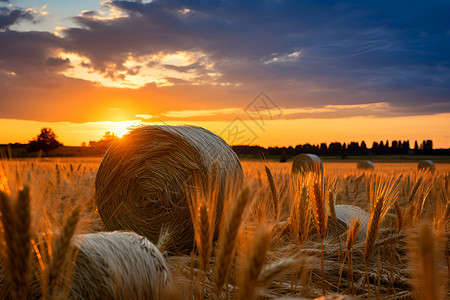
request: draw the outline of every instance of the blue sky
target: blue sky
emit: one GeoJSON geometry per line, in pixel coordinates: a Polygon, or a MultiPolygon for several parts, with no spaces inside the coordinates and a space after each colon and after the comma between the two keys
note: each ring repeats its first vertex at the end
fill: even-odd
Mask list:
{"type": "Polygon", "coordinates": [[[0,2],[0,87],[6,100],[0,101],[0,118],[73,122],[104,121],[112,115],[100,112],[117,109],[124,113],[117,120],[129,120],[137,115],[170,115],[174,111],[199,111],[198,118],[205,118],[204,110],[221,112],[211,118],[227,120],[229,112],[252,100],[261,91],[266,91],[283,109],[292,113],[283,115],[283,119],[323,118],[431,116],[450,112],[450,1],[442,1],[173,1],[154,0],[150,2],[132,1],[4,1],[0,2]],[[36,104],[61,108],[59,114],[35,109],[36,104]],[[333,109],[343,105],[346,109],[333,109]],[[20,90],[26,85],[27,91],[20,90]]]}

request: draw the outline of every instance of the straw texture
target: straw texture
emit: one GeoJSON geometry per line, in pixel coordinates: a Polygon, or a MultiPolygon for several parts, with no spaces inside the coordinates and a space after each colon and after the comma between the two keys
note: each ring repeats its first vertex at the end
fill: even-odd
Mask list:
{"type": "Polygon", "coordinates": [[[295,173],[295,172],[306,173],[313,171],[323,171],[323,164],[321,160],[317,155],[311,154],[300,154],[296,156],[295,156],[293,160],[292,167],[292,172],[295,173]]]}
{"type": "Polygon", "coordinates": [[[361,160],[363,161],[358,161],[357,164],[357,169],[366,170],[373,170],[374,168],[374,166],[372,162],[367,160],[361,160]]]}
{"type": "Polygon", "coordinates": [[[100,232],[78,236],[75,244],[79,249],[74,268],[69,299],[163,299],[169,286],[169,269],[164,258],[157,248],[147,239],[132,232],[100,232]]]}
{"type": "Polygon", "coordinates": [[[418,163],[418,169],[421,170],[429,170],[434,171],[435,169],[435,165],[433,161],[429,160],[423,160],[418,163]]]}
{"type": "Polygon", "coordinates": [[[219,217],[223,206],[223,195],[228,184],[241,181],[243,176],[242,168],[238,157],[225,141],[206,129],[192,126],[145,126],[135,129],[121,139],[113,143],[107,151],[99,168],[95,182],[95,200],[106,230],[116,230],[125,229],[132,230],[146,237],[156,244],[162,227],[176,233],[166,249],[170,252],[189,252],[192,248],[194,236],[189,208],[186,198],[189,188],[201,182],[206,182],[211,178],[217,178],[218,189],[217,212],[215,216],[219,217]]]}
{"type": "Polygon", "coordinates": [[[350,205],[335,205],[336,217],[337,220],[336,225],[332,224],[335,222],[330,222],[329,226],[336,226],[336,229],[331,229],[327,230],[327,234],[334,234],[341,235],[347,232],[348,228],[351,227],[356,219],[359,219],[361,223],[360,224],[358,232],[356,236],[356,241],[364,241],[365,239],[368,223],[370,219],[370,215],[364,210],[356,206],[350,205]]]}

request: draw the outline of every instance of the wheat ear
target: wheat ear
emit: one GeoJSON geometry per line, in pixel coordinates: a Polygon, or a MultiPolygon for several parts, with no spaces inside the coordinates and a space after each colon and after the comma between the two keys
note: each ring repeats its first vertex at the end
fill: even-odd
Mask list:
{"type": "Polygon", "coordinates": [[[238,299],[242,300],[246,300],[253,299],[255,295],[255,290],[258,283],[258,279],[261,272],[265,264],[266,260],[266,254],[269,248],[271,240],[271,230],[268,226],[260,225],[256,230],[254,241],[252,246],[248,255],[245,259],[245,263],[244,267],[242,271],[242,276],[240,282],[240,287],[238,297],[238,299]]]}
{"type": "Polygon", "coordinates": [[[366,276],[367,280],[368,292],[368,296],[370,299],[370,285],[368,273],[368,263],[371,256],[375,247],[375,243],[377,239],[379,230],[381,223],[381,218],[383,207],[384,197],[378,197],[371,215],[368,226],[367,231],[364,249],[364,256],[366,276]]]}
{"type": "Polygon", "coordinates": [[[321,189],[318,182],[315,182],[312,186],[312,190],[310,194],[312,197],[312,205],[314,216],[316,223],[316,227],[320,237],[322,240],[325,238],[327,222],[327,218],[326,213],[327,213],[325,205],[324,197],[322,196],[321,189]]]}
{"type": "Polygon", "coordinates": [[[214,277],[216,288],[216,292],[218,299],[221,292],[222,288],[226,281],[231,268],[236,247],[239,233],[245,210],[249,201],[250,195],[249,188],[245,187],[240,193],[229,217],[219,240],[218,248],[216,258],[214,269],[214,277]]]}
{"type": "Polygon", "coordinates": [[[338,183],[334,182],[333,187],[329,189],[328,202],[328,206],[330,215],[334,223],[336,224],[337,221],[336,216],[335,206],[335,202],[337,191],[337,184],[338,183]]]}
{"type": "Polygon", "coordinates": [[[63,227],[59,235],[53,240],[52,244],[53,254],[46,268],[46,282],[48,287],[44,291],[44,295],[47,296],[46,293],[52,293],[54,287],[57,286],[58,277],[64,273],[65,267],[68,261],[71,256],[71,241],[76,229],[78,223],[80,218],[80,207],[78,206],[67,218],[63,227]]]}
{"type": "Polygon", "coordinates": [[[208,210],[205,201],[202,202],[199,208],[199,243],[197,246],[199,250],[200,262],[201,267],[206,273],[207,268],[209,253],[211,247],[209,239],[210,237],[211,224],[210,224],[208,216],[208,210]]]}
{"type": "Polygon", "coordinates": [[[276,278],[285,274],[289,273],[292,269],[297,263],[297,261],[293,258],[285,258],[267,265],[263,268],[260,274],[259,273],[258,281],[261,285],[268,281],[276,278]]]}
{"type": "Polygon", "coordinates": [[[348,272],[348,279],[351,283],[351,287],[352,295],[354,294],[353,279],[353,246],[356,240],[357,235],[361,224],[361,220],[360,219],[356,219],[353,224],[351,228],[349,228],[347,235],[347,239],[346,244],[347,252],[349,252],[348,263],[349,263],[348,272]]]}
{"type": "Polygon", "coordinates": [[[378,234],[381,223],[381,218],[383,206],[384,198],[379,196],[376,202],[375,207],[370,217],[370,218],[367,230],[365,245],[364,250],[364,260],[367,264],[369,260],[374,249],[375,244],[378,234]]]}
{"type": "Polygon", "coordinates": [[[270,169],[266,166],[265,165],[265,169],[267,176],[272,197],[273,204],[276,217],[278,217],[279,210],[278,203],[278,197],[277,193],[273,176],[270,169]]]}
{"type": "Polygon", "coordinates": [[[31,235],[30,230],[31,219],[30,212],[30,201],[29,188],[26,186],[18,192],[17,201],[14,205],[10,198],[4,193],[0,191],[0,205],[1,219],[3,227],[3,235],[5,246],[5,250],[6,258],[4,263],[6,271],[9,276],[9,280],[11,287],[11,294],[13,299],[27,299],[30,286],[31,276],[31,244],[30,239],[31,235]]]}
{"type": "Polygon", "coordinates": [[[417,193],[417,192],[423,181],[423,176],[422,176],[418,178],[413,187],[408,197],[408,203],[411,203],[414,199],[417,193]]]}
{"type": "Polygon", "coordinates": [[[441,299],[438,292],[439,284],[439,277],[437,274],[437,261],[435,237],[430,224],[424,222],[420,227],[418,236],[414,244],[410,245],[411,251],[410,256],[411,264],[416,266],[416,267],[412,275],[413,279],[413,285],[417,295],[417,299],[424,300],[441,299]]]}
{"type": "Polygon", "coordinates": [[[403,217],[403,213],[401,208],[397,201],[395,202],[394,203],[394,210],[396,215],[397,227],[399,233],[402,230],[404,222],[403,217]]]}
{"type": "Polygon", "coordinates": [[[312,196],[312,204],[316,226],[318,232],[321,239],[321,263],[322,283],[322,287],[323,295],[325,295],[326,290],[325,290],[324,267],[324,240],[326,232],[327,220],[327,212],[324,199],[322,195],[321,189],[317,180],[312,186],[312,193],[310,193],[312,196]]]}

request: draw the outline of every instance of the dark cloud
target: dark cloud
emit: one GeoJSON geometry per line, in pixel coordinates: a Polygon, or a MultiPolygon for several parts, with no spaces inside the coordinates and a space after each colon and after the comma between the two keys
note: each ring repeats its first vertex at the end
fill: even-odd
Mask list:
{"type": "MultiPolygon", "coordinates": [[[[213,86],[208,86],[211,97],[196,98],[197,105],[230,106],[234,107],[263,89],[278,100],[280,106],[291,108],[306,106],[316,107],[331,104],[349,104],[385,101],[391,103],[396,115],[445,112],[450,111],[450,20],[450,1],[409,2],[380,0],[356,1],[200,1],[154,0],[148,3],[137,1],[110,1],[103,4],[123,13],[121,17],[109,19],[101,16],[98,11],[85,11],[73,19],[80,27],[63,30],[64,35],[61,39],[49,33],[0,31],[0,68],[22,75],[39,72],[45,64],[69,65],[58,56],[58,51],[74,52],[90,59],[82,64],[93,72],[100,72],[106,77],[119,80],[127,74],[140,74],[143,68],[126,66],[128,58],[184,51],[204,53],[204,57],[186,65],[179,65],[152,61],[148,65],[184,73],[196,72],[193,81],[168,76],[166,80],[175,86],[160,88],[161,93],[171,94],[183,89],[188,97],[197,97],[197,90],[186,88],[191,83],[206,85],[211,82],[208,74],[213,71],[220,75],[213,86]],[[213,96],[215,92],[221,95],[218,99],[230,99],[228,103],[221,103],[213,96]]],[[[157,89],[152,83],[140,90],[153,92],[157,89]]],[[[6,27],[21,19],[1,22],[6,27]]],[[[11,19],[9,10],[1,15],[11,19]]]]}
{"type": "MultiPolygon", "coordinates": [[[[37,73],[42,72],[42,67],[45,66],[48,58],[54,56],[54,52],[64,47],[64,41],[52,34],[47,32],[19,32],[8,30],[0,33],[0,57],[2,58],[0,61],[0,69],[14,72],[19,75],[28,76],[37,73]]],[[[40,78],[42,75],[37,74],[40,78]]]]}
{"type": "Polygon", "coordinates": [[[251,67],[224,75],[229,80],[244,80],[249,73],[261,70],[277,79],[303,79],[318,76],[326,85],[329,77],[341,77],[344,85],[348,80],[356,86],[372,80],[371,89],[385,89],[397,84],[397,88],[407,89],[417,85],[437,85],[440,89],[449,86],[447,79],[430,81],[429,70],[444,73],[450,68],[448,57],[450,46],[448,34],[450,25],[444,11],[450,11],[450,5],[441,1],[433,1],[422,4],[394,5],[388,1],[346,2],[332,1],[317,3],[310,1],[247,1],[243,3],[236,1],[164,1],[156,0],[149,3],[125,1],[113,1],[108,4],[129,13],[129,17],[106,21],[77,16],[76,20],[84,29],[70,29],[66,31],[67,37],[79,50],[92,58],[96,69],[103,70],[105,64],[115,62],[119,67],[129,53],[156,53],[160,51],[201,50],[209,54],[214,61],[229,64],[239,60],[248,63],[251,67]],[[285,55],[303,49],[302,57],[298,61],[261,66],[262,62],[275,54],[285,55]],[[391,76],[393,69],[408,69],[408,79],[415,79],[405,85],[405,77],[391,76]]]}
{"type": "Polygon", "coordinates": [[[98,12],[95,10],[90,10],[86,11],[83,11],[81,15],[84,17],[92,17],[98,15],[98,12]]]}
{"type": "Polygon", "coordinates": [[[50,57],[46,60],[46,64],[51,67],[66,67],[70,65],[70,61],[68,58],[64,59],[63,59],[59,57],[50,57]]]}
{"type": "MultiPolygon", "coordinates": [[[[6,7],[1,7],[0,10],[0,30],[9,28],[10,26],[15,24],[23,20],[27,20],[30,21],[34,19],[32,14],[28,11],[19,9],[18,8],[14,9],[10,9],[6,7]]],[[[2,2],[6,2],[8,1],[4,1],[2,2]]]]}

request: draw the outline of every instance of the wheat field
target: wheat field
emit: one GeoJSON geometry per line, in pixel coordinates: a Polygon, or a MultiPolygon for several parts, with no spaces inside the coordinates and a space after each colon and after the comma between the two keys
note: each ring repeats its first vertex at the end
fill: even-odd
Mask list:
{"type": "MultiPolygon", "coordinates": [[[[418,172],[416,163],[375,163],[375,170],[364,172],[356,168],[356,163],[324,163],[323,173],[291,174],[291,163],[243,161],[244,185],[228,187],[218,233],[214,229],[215,208],[212,193],[194,193],[190,201],[195,237],[195,243],[190,254],[169,255],[165,250],[172,236],[178,234],[169,230],[161,231],[158,241],[152,241],[162,254],[168,267],[169,279],[152,297],[156,299],[310,299],[322,296],[342,295],[341,299],[449,299],[450,258],[449,253],[450,193],[449,188],[450,164],[437,164],[435,172],[418,172]]],[[[0,275],[0,299],[69,299],[122,298],[124,285],[115,285],[114,281],[105,281],[97,274],[89,285],[76,278],[81,262],[78,236],[102,232],[104,227],[93,201],[94,182],[100,159],[69,159],[0,160],[0,210],[1,214],[0,275]],[[102,285],[112,285],[110,294],[93,291],[102,285]],[[74,291],[88,289],[83,297],[74,291]]],[[[140,275],[133,277],[130,299],[147,299],[149,294],[137,290],[153,288],[142,283],[154,274],[143,273],[140,265],[131,263],[123,269],[114,269],[115,273],[140,275]]],[[[97,265],[87,265],[85,272],[91,272],[97,265]]]]}

